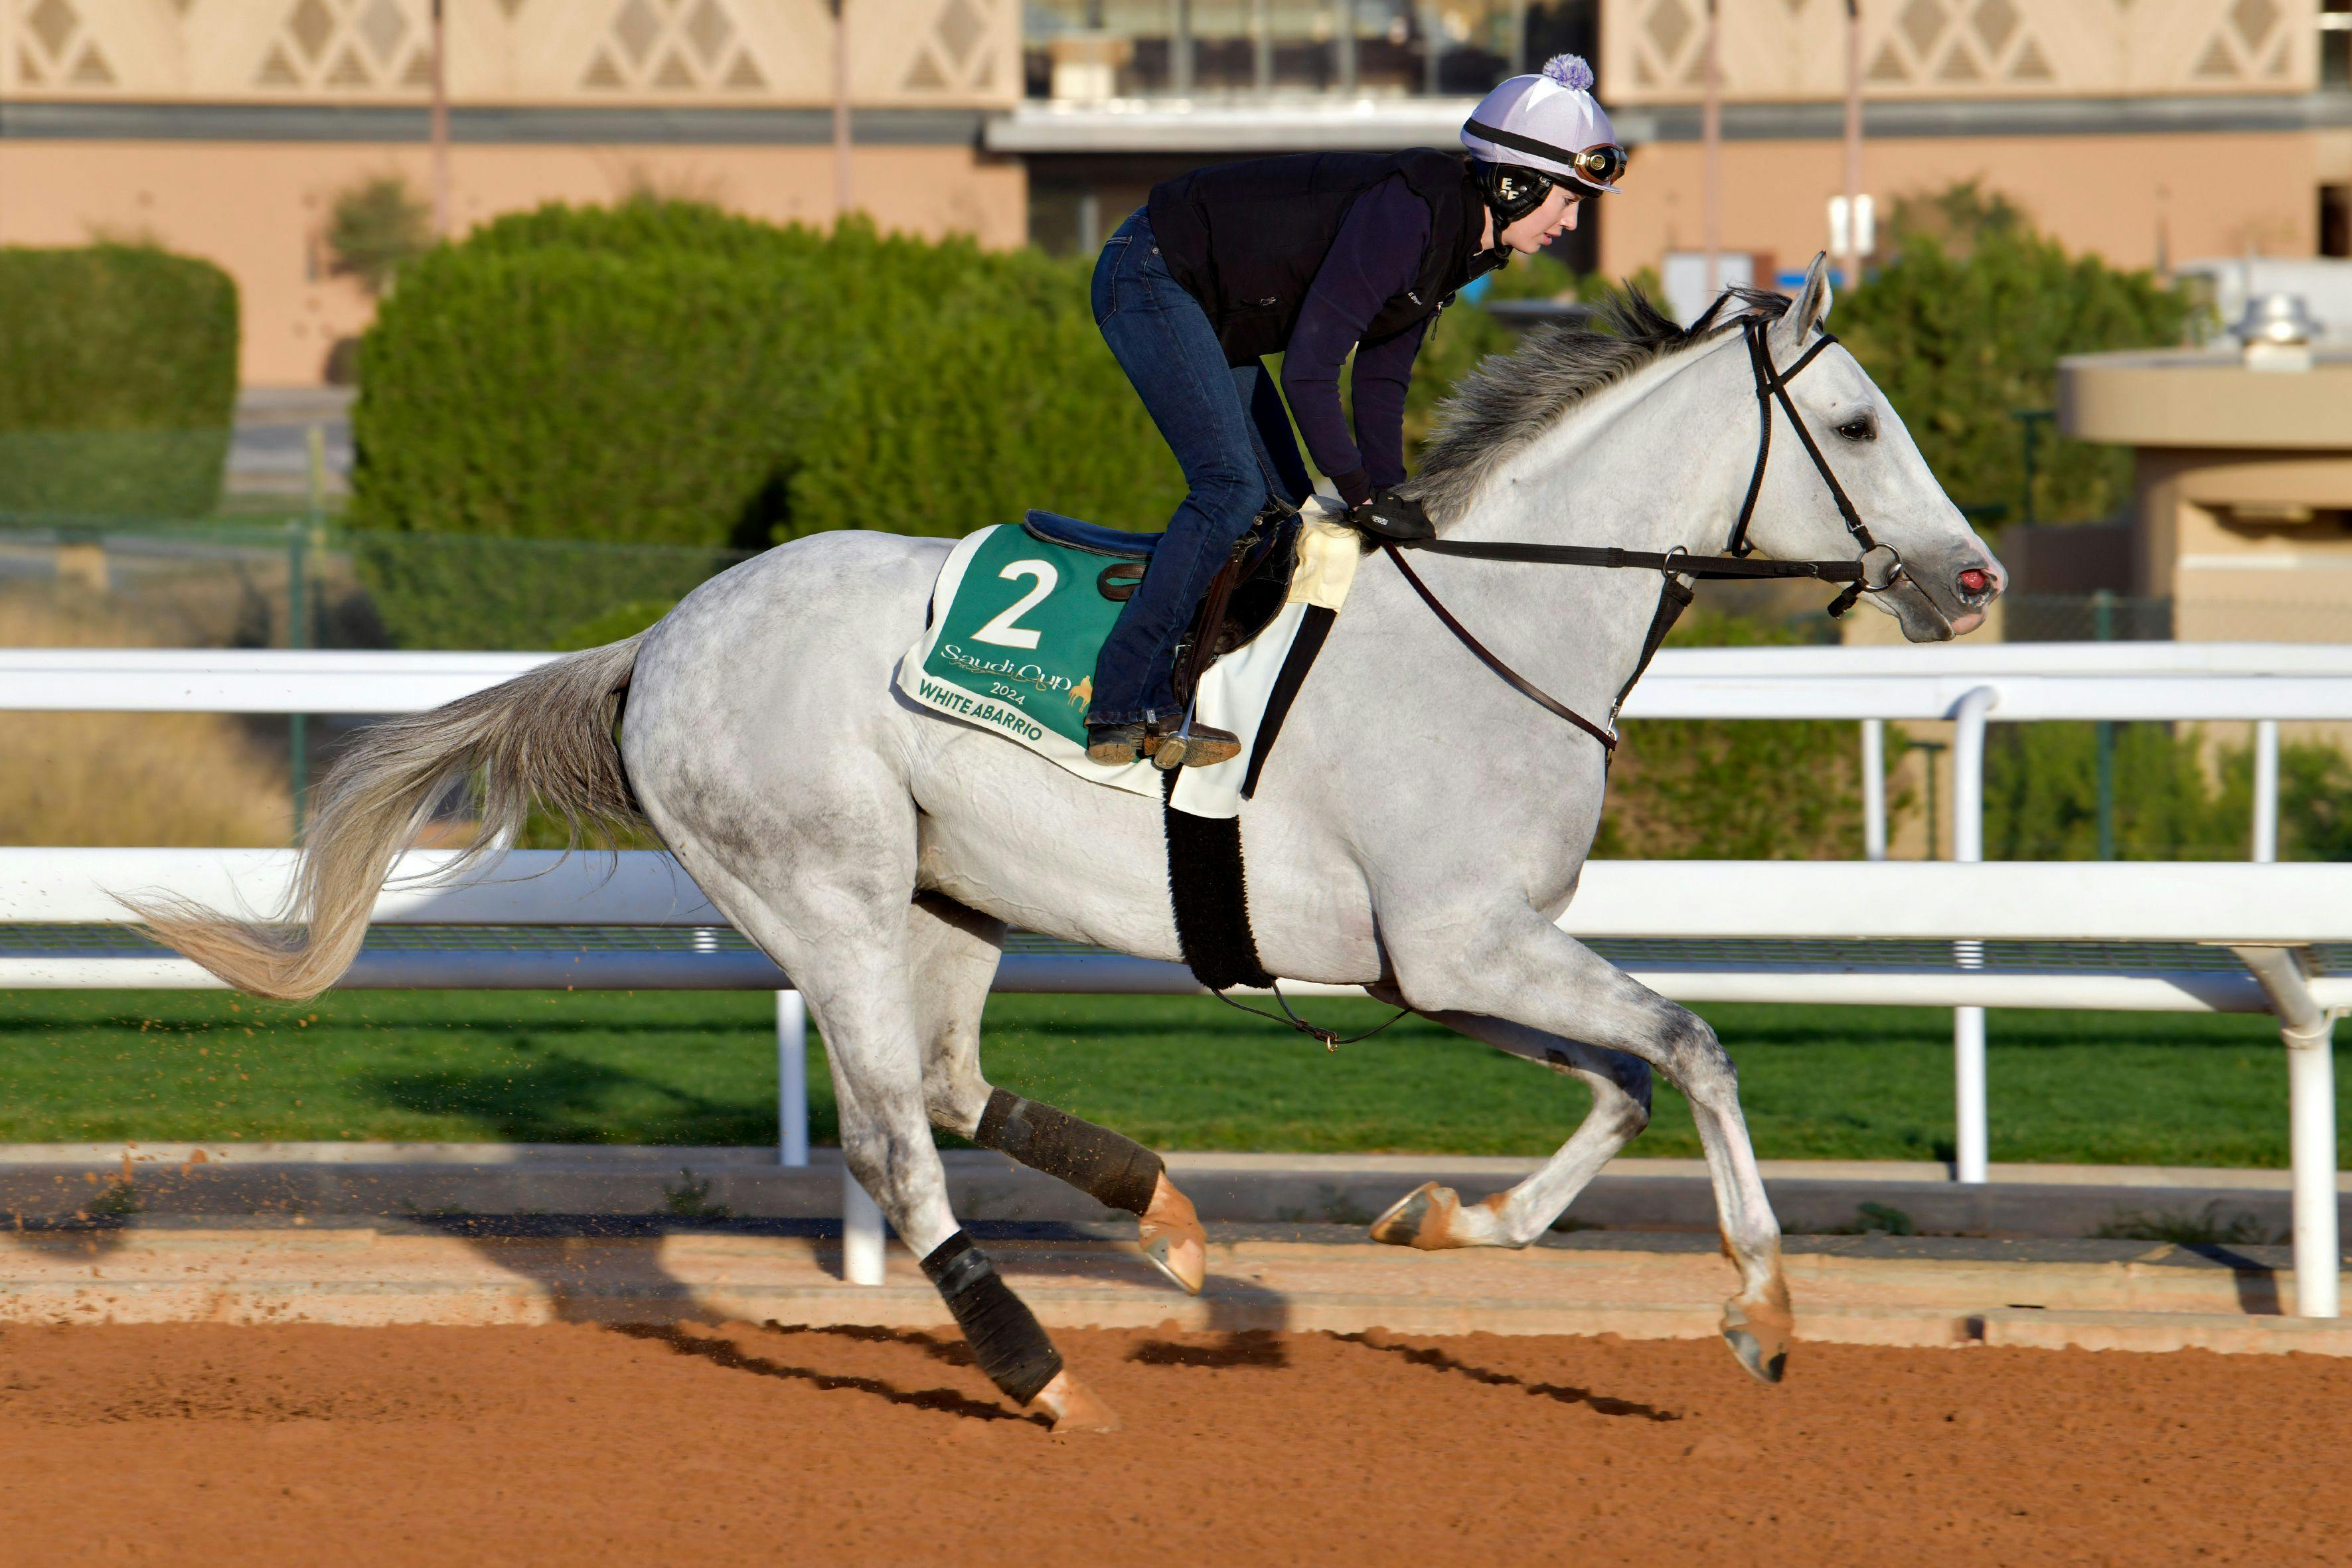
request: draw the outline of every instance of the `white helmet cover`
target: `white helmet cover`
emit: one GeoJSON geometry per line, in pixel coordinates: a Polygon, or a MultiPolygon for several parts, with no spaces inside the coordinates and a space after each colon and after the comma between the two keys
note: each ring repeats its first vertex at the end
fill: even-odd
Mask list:
{"type": "Polygon", "coordinates": [[[1617,142],[1612,124],[1592,93],[1593,73],[1582,57],[1562,54],[1549,59],[1540,74],[1509,78],[1488,93],[1473,110],[1461,133],[1462,142],[1475,156],[1493,163],[1530,167],[1589,191],[1613,192],[1618,188],[1578,171],[1571,163],[1576,153],[1617,142]]]}

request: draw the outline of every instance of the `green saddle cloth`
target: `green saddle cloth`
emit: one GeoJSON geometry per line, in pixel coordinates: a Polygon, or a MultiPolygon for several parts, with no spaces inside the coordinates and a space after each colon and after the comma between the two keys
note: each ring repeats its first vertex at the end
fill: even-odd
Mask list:
{"type": "MultiPolygon", "coordinates": [[[[1133,582],[1139,562],[1036,536],[1018,526],[1000,525],[970,535],[954,545],[934,585],[928,625],[898,666],[897,689],[915,705],[998,732],[1084,779],[1159,800],[1167,780],[1147,761],[1108,766],[1087,757],[1085,722],[1097,656],[1123,605],[1102,594],[1103,577],[1133,582]]],[[[1360,552],[1353,531],[1317,523],[1305,531],[1287,596],[1263,631],[1245,645],[1219,658],[1202,677],[1196,700],[1198,721],[1228,730],[1242,740],[1242,753],[1223,763],[1180,769],[1168,803],[1178,811],[1212,819],[1236,816],[1259,727],[1295,644],[1309,659],[1347,592],[1360,552]],[[1324,616],[1314,637],[1301,644],[1300,629],[1312,611],[1324,616]]]]}
{"type": "Polygon", "coordinates": [[[1095,661],[1123,605],[1104,596],[1098,581],[1104,572],[1125,564],[1099,553],[1039,540],[1017,526],[987,529],[960,543],[934,590],[929,646],[917,669],[919,701],[1001,731],[1060,758],[1056,739],[1083,756],[1095,661]]]}

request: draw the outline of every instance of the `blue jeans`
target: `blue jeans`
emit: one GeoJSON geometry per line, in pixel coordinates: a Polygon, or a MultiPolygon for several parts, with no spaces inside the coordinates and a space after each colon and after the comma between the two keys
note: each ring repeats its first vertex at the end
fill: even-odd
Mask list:
{"type": "Polygon", "coordinates": [[[1202,305],[1171,276],[1143,210],[1139,209],[1108,239],[1092,278],[1092,305],[1097,323],[1181,468],[1188,488],[1139,588],[1127,602],[1098,658],[1087,721],[1096,724],[1159,721],[1171,729],[1183,717],[1171,686],[1179,645],[1214,575],[1272,494],[1302,505],[1312,488],[1278,390],[1260,363],[1232,368],[1202,305]]]}

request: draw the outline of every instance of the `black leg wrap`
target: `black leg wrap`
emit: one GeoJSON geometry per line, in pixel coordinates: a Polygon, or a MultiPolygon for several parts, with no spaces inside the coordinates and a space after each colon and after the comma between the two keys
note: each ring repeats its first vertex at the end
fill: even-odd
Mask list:
{"type": "Polygon", "coordinates": [[[1069,1183],[1110,1207],[1140,1215],[1148,1208],[1164,1167],[1160,1156],[1131,1140],[1039,1102],[1027,1100],[999,1088],[992,1091],[973,1140],[982,1146],[1003,1152],[1023,1163],[1069,1183]]]}
{"type": "Polygon", "coordinates": [[[1031,1311],[1005,1285],[986,1255],[978,1249],[964,1232],[960,1229],[922,1259],[921,1268],[947,1303],[982,1369],[1005,1394],[1024,1406],[1062,1371],[1063,1360],[1031,1311]]]}

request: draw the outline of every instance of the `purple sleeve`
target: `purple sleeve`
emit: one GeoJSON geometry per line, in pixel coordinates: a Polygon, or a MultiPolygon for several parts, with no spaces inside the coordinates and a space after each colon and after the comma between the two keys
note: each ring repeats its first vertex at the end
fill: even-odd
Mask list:
{"type": "Polygon", "coordinates": [[[1415,359],[1433,317],[1427,317],[1375,342],[1360,344],[1356,353],[1351,378],[1353,416],[1357,440],[1370,485],[1376,489],[1396,485],[1405,479],[1402,431],[1407,392],[1415,359]]]}
{"type": "MultiPolygon", "coordinates": [[[[1366,327],[1388,300],[1410,287],[1417,273],[1431,226],[1429,207],[1399,176],[1391,176],[1360,195],[1317,272],[1286,349],[1281,382],[1310,457],[1351,507],[1370,498],[1374,481],[1369,471],[1371,458],[1350,440],[1339,387],[1341,370],[1366,327]]],[[[1402,387],[1420,334],[1408,330],[1382,341],[1374,354],[1402,342],[1403,359],[1368,384],[1360,356],[1354,384],[1360,397],[1370,384],[1379,401],[1394,403],[1375,425],[1359,403],[1356,428],[1387,431],[1388,458],[1401,479],[1402,387]],[[1392,400],[1385,390],[1391,371],[1396,378],[1392,400]]]]}

